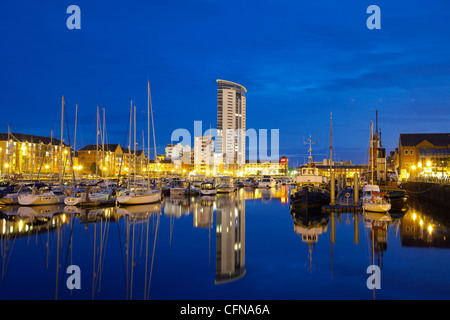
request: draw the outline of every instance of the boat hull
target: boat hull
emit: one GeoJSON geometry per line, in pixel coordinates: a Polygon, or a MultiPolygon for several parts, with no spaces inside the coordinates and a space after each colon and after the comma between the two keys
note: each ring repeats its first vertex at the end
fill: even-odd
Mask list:
{"type": "Polygon", "coordinates": [[[317,188],[313,186],[303,186],[299,187],[292,192],[290,197],[291,203],[295,205],[308,206],[314,207],[315,206],[322,206],[330,203],[330,194],[325,190],[317,188]]]}
{"type": "Polygon", "coordinates": [[[367,203],[363,203],[363,208],[365,211],[376,212],[387,212],[391,209],[391,205],[388,203],[377,203],[365,202],[367,203]]]}
{"type": "Polygon", "coordinates": [[[12,205],[20,203],[18,201],[19,194],[8,194],[1,198],[0,199],[0,204],[8,205],[12,205]]]}
{"type": "Polygon", "coordinates": [[[161,201],[161,192],[154,192],[156,193],[151,193],[139,195],[123,195],[117,196],[117,201],[119,204],[128,205],[146,204],[161,201]]]}
{"type": "Polygon", "coordinates": [[[188,194],[189,190],[185,188],[171,188],[170,191],[170,196],[183,196],[188,194]]]}
{"type": "Polygon", "coordinates": [[[64,204],[74,206],[79,205],[83,206],[84,205],[100,205],[104,203],[111,202],[109,194],[105,193],[105,194],[100,193],[98,194],[89,195],[87,201],[85,196],[75,197],[66,197],[64,200],[64,204]]]}
{"type": "Polygon", "coordinates": [[[218,191],[214,189],[210,190],[202,190],[204,189],[200,190],[201,195],[215,195],[217,192],[218,191]]]}
{"type": "Polygon", "coordinates": [[[64,202],[65,194],[60,194],[62,195],[56,194],[51,193],[49,194],[42,194],[36,195],[30,194],[22,195],[18,197],[18,201],[20,205],[28,206],[33,205],[42,205],[59,204],[64,202]]]}
{"type": "Polygon", "coordinates": [[[218,187],[217,189],[217,193],[231,193],[235,191],[235,188],[233,187],[218,187]]]}

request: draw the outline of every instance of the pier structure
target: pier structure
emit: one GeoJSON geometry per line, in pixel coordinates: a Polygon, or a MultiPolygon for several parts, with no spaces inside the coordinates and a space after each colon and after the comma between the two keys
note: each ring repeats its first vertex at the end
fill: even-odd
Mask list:
{"type": "Polygon", "coordinates": [[[359,178],[358,174],[354,174],[352,180],[347,180],[347,177],[344,175],[338,175],[337,182],[336,184],[335,173],[331,173],[330,178],[330,204],[322,207],[322,212],[342,212],[357,213],[362,212],[362,207],[359,200],[359,178]]]}

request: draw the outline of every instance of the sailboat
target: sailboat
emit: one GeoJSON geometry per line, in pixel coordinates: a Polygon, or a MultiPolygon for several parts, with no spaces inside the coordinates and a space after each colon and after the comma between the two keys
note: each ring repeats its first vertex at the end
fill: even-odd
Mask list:
{"type": "MultiPolygon", "coordinates": [[[[128,190],[124,192],[117,196],[117,203],[124,205],[129,205],[146,204],[161,201],[161,190],[155,189],[150,189],[150,179],[149,175],[151,170],[147,170],[148,175],[147,188],[136,188],[136,185],[133,190],[128,190]]],[[[150,135],[150,119],[149,121],[150,113],[150,99],[150,85],[148,81],[148,86],[148,151],[150,151],[150,143],[149,139],[150,135]]],[[[155,147],[155,159],[157,159],[156,150],[156,143],[154,129],[153,116],[153,112],[152,117],[153,135],[155,147]]],[[[136,110],[134,116],[135,128],[136,132],[136,110]]],[[[150,152],[148,158],[148,164],[150,160],[150,152]]],[[[136,146],[136,142],[134,145],[136,146]]]]}
{"type": "Polygon", "coordinates": [[[63,132],[64,110],[64,96],[62,96],[61,124],[61,131],[60,152],[59,175],[59,190],[53,190],[51,187],[38,189],[34,187],[31,194],[22,194],[18,197],[18,201],[20,205],[41,205],[58,204],[63,203],[65,198],[65,194],[62,190],[62,173],[63,151],[63,132]]]}
{"type": "Polygon", "coordinates": [[[384,194],[380,192],[379,186],[374,184],[374,180],[373,173],[374,170],[373,165],[373,149],[372,151],[373,145],[373,124],[371,121],[371,128],[370,151],[371,175],[371,185],[365,185],[363,189],[362,200],[362,206],[365,211],[378,212],[388,212],[391,208],[391,204],[385,199],[384,194]]]}

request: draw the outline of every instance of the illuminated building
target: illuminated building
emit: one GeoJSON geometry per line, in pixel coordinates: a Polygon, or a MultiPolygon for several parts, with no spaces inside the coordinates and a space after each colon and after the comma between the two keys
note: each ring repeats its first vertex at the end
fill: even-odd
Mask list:
{"type": "Polygon", "coordinates": [[[201,174],[209,176],[213,175],[214,163],[214,143],[212,134],[205,136],[199,136],[194,138],[194,166],[196,174],[201,174]]]}
{"type": "Polygon", "coordinates": [[[55,138],[18,133],[0,133],[0,171],[1,175],[8,175],[21,174],[22,176],[29,175],[35,175],[40,174],[41,177],[59,173],[61,159],[62,161],[61,166],[65,172],[72,172],[72,166],[73,160],[71,147],[63,142],[61,147],[61,141],[55,138]]]}
{"type": "Polygon", "coordinates": [[[286,175],[287,165],[287,161],[281,159],[278,161],[271,161],[247,160],[245,164],[244,175],[247,176],[252,176],[269,175],[273,176],[286,175]]]}
{"type": "Polygon", "coordinates": [[[428,134],[422,133],[420,134],[400,134],[398,153],[398,170],[401,179],[420,176],[447,177],[450,175],[450,133],[436,133],[428,134]]]}
{"type": "Polygon", "coordinates": [[[142,150],[137,150],[135,155],[133,151],[129,152],[128,148],[123,148],[118,144],[107,144],[105,145],[88,145],[80,149],[77,153],[78,162],[82,169],[78,172],[85,175],[90,174],[106,177],[119,176],[119,172],[121,176],[125,176],[129,173],[144,174],[147,169],[147,158],[145,154],[142,150]]]}
{"type": "MultiPolygon", "coordinates": [[[[344,175],[349,178],[353,177],[356,173],[360,177],[362,177],[363,173],[368,170],[368,164],[352,164],[351,160],[346,160],[338,162],[333,161],[332,166],[332,171],[337,175],[344,175]]],[[[330,175],[330,170],[329,159],[325,159],[321,162],[313,162],[314,166],[318,169],[319,175],[329,177],[330,175]]],[[[307,167],[307,164],[304,164],[297,168],[297,172],[301,172],[301,169],[307,167]]]]}
{"type": "Polygon", "coordinates": [[[228,81],[217,79],[217,98],[217,148],[216,153],[220,154],[224,159],[225,170],[232,171],[241,171],[245,165],[246,149],[246,88],[238,84],[228,81]]]}

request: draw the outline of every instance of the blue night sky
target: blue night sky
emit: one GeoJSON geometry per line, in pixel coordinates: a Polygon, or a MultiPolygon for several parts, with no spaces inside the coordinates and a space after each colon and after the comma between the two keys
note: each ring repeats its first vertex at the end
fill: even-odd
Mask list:
{"type": "Polygon", "coordinates": [[[105,108],[107,142],[125,144],[131,99],[137,107],[138,141],[142,141],[142,129],[147,140],[147,79],[151,86],[158,153],[162,153],[176,128],[185,128],[193,133],[195,121],[203,121],[203,131],[217,125],[217,78],[239,83],[247,88],[247,129],[280,129],[280,155],[287,155],[293,164],[305,162],[308,148],[302,142],[311,134],[318,144],[313,146],[315,161],[329,156],[330,112],[333,112],[333,151],[335,160],[349,159],[356,163],[366,163],[370,132],[370,122],[378,109],[383,144],[388,152],[397,147],[400,133],[424,132],[449,132],[450,106],[450,2],[445,0],[412,1],[297,1],[220,1],[206,0],[120,1],[64,0],[22,1],[2,1],[0,13],[0,78],[1,132],[6,132],[9,124],[12,132],[50,136],[51,129],[60,138],[61,96],[65,96],[70,133],[74,132],[75,104],[78,104],[77,131],[77,149],[87,144],[95,144],[96,107],[105,108]],[[81,30],[68,30],[66,8],[73,3],[81,8],[81,30]],[[366,25],[368,6],[375,4],[381,8],[381,29],[369,30],[366,25]]]}

